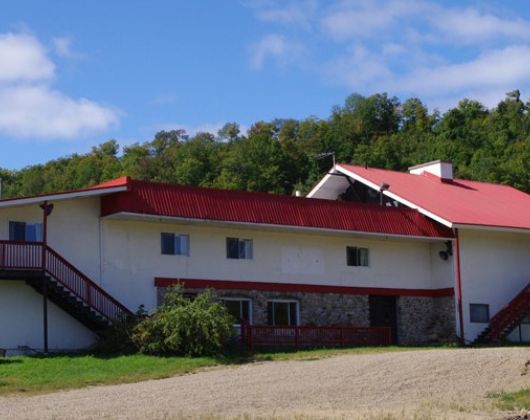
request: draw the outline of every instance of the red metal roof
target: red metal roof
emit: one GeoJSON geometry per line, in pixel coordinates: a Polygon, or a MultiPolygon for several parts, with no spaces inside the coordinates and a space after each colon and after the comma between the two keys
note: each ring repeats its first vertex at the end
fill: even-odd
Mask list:
{"type": "Polygon", "coordinates": [[[452,231],[413,210],[405,208],[390,208],[373,205],[296,197],[262,193],[224,190],[129,180],[127,192],[119,192],[102,197],[102,216],[109,215],[121,212],[183,218],[245,223],[289,226],[338,230],[422,237],[452,237],[452,231]]]}
{"type": "Polygon", "coordinates": [[[337,166],[377,185],[385,183],[389,185],[388,191],[420,208],[425,210],[453,224],[460,224],[522,229],[530,229],[530,195],[509,186],[458,179],[447,181],[427,173],[418,175],[388,170],[341,164],[337,166]]]}

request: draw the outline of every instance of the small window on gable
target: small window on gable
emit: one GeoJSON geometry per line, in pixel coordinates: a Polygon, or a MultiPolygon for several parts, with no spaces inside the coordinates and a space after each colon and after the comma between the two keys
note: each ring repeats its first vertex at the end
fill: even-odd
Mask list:
{"type": "Polygon", "coordinates": [[[347,261],[347,266],[360,266],[369,267],[369,248],[355,247],[348,246],[346,247],[347,261]]]}
{"type": "Polygon", "coordinates": [[[177,255],[190,256],[189,235],[185,234],[161,233],[161,253],[164,255],[177,255]]]}
{"type": "Polygon", "coordinates": [[[470,304],[470,322],[477,323],[489,323],[490,318],[489,315],[489,304],[470,304]]]}
{"type": "Polygon", "coordinates": [[[252,239],[227,238],[226,241],[227,254],[227,258],[232,259],[253,259],[253,243],[252,239]]]}
{"type": "Polygon", "coordinates": [[[43,232],[41,223],[31,223],[11,221],[9,223],[9,241],[34,242],[43,241],[43,232]]]}

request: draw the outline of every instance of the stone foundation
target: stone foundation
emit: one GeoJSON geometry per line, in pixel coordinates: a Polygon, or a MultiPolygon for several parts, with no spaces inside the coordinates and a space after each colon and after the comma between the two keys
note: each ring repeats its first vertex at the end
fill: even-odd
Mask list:
{"type": "Polygon", "coordinates": [[[398,343],[404,345],[451,342],[455,341],[455,309],[453,297],[418,297],[400,296],[397,301],[398,343]]]}
{"type": "MultiPolygon", "coordinates": [[[[276,292],[249,290],[217,289],[216,294],[220,297],[244,298],[252,300],[252,320],[255,325],[267,325],[267,301],[277,299],[294,300],[299,302],[300,325],[330,326],[337,325],[370,326],[369,307],[369,296],[330,293],[276,292]]],[[[398,344],[407,345],[455,341],[455,310],[453,297],[417,297],[401,296],[396,298],[397,315],[397,336],[398,344]]],[[[158,302],[162,302],[166,288],[158,288],[158,302]]],[[[198,293],[202,289],[184,289],[185,293],[198,293]]]]}

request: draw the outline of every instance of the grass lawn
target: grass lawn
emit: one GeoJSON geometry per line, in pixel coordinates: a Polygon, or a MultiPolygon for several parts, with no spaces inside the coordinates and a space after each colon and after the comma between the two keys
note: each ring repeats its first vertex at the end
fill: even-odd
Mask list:
{"type": "Polygon", "coordinates": [[[314,360],[338,355],[420,350],[439,347],[405,347],[391,346],[389,347],[372,347],[320,349],[291,352],[260,352],[248,357],[221,358],[207,357],[196,358],[184,357],[167,357],[140,355],[126,355],[110,357],[100,357],[93,355],[73,355],[27,356],[0,358],[0,395],[20,393],[34,393],[51,392],[62,389],[78,388],[91,385],[126,383],[136,382],[149,379],[159,379],[192,372],[202,368],[220,365],[246,363],[258,361],[301,360],[314,360]]]}
{"type": "Polygon", "coordinates": [[[530,409],[530,387],[516,392],[510,393],[502,392],[498,397],[498,407],[503,410],[511,410],[530,409]]]}

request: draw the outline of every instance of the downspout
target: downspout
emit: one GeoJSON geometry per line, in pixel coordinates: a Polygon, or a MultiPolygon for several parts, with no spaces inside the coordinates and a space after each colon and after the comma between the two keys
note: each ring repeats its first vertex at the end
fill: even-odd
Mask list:
{"type": "Polygon", "coordinates": [[[454,229],[455,241],[455,252],[456,274],[457,302],[458,314],[459,318],[460,334],[461,338],[460,339],[462,345],[465,345],[464,326],[463,314],[462,295],[461,271],[460,262],[460,247],[459,232],[457,228],[454,229]]]}

